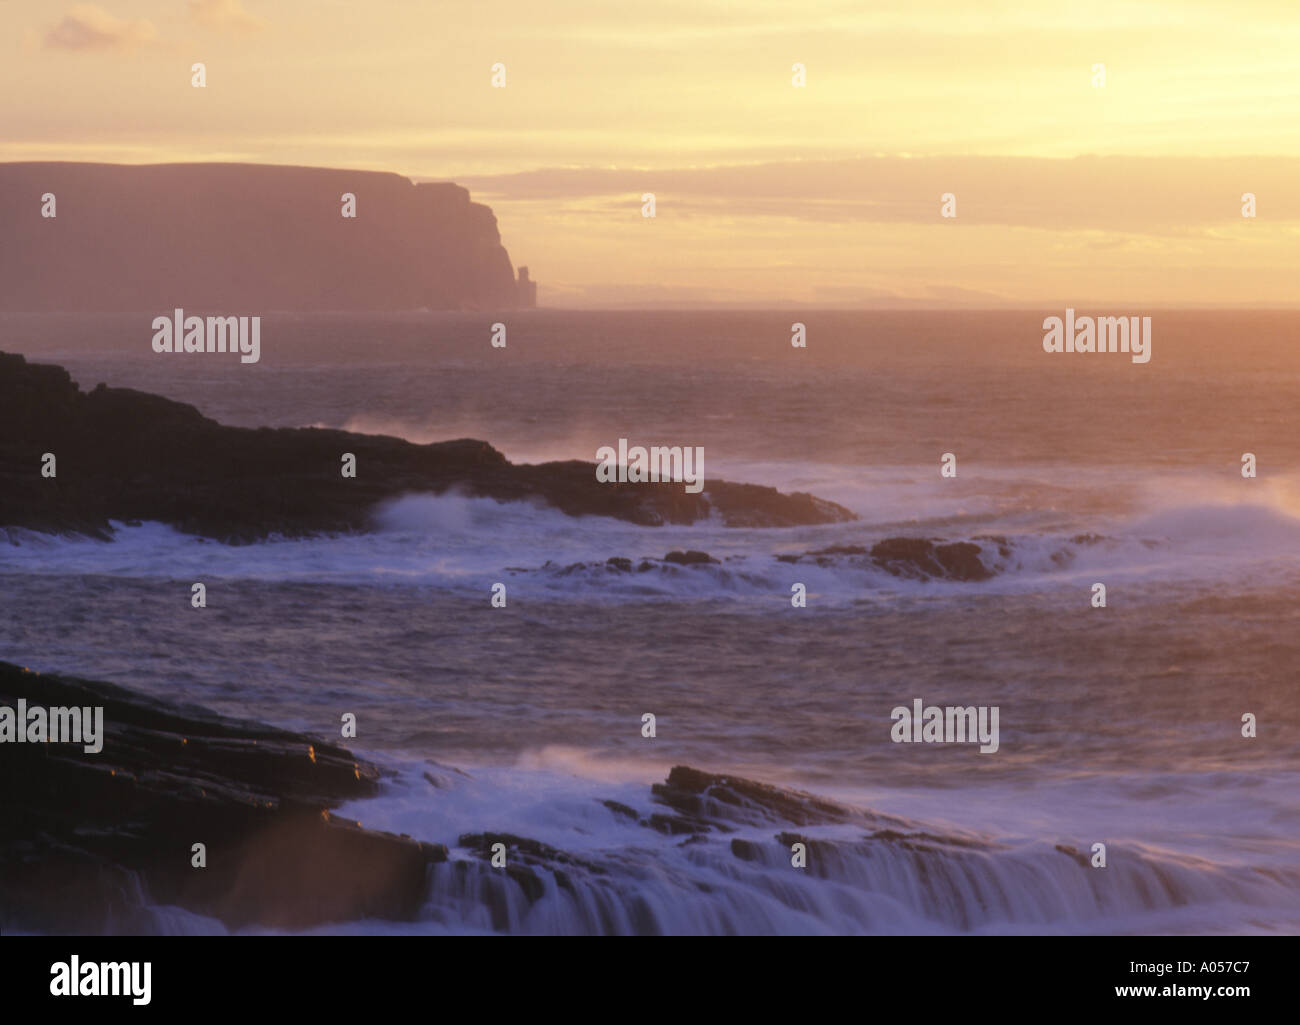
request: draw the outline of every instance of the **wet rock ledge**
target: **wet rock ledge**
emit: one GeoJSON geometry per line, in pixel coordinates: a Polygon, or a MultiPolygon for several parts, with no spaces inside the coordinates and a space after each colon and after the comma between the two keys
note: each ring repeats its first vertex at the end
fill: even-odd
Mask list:
{"type": "Polygon", "coordinates": [[[78,743],[0,743],[0,932],[113,933],[157,932],[159,927],[141,901],[143,887],[151,905],[174,905],[215,918],[232,928],[252,925],[300,929],[323,923],[364,918],[413,919],[426,899],[429,865],[447,859],[446,848],[362,828],[329,812],[343,802],[377,792],[380,772],[341,748],[298,734],[222,717],[198,708],[168,705],[106,683],[32,671],[0,661],[0,705],[16,708],[20,697],[31,707],[103,706],[103,749],[90,754],[78,743]],[[192,844],[205,843],[207,868],[191,867],[192,844]]]}

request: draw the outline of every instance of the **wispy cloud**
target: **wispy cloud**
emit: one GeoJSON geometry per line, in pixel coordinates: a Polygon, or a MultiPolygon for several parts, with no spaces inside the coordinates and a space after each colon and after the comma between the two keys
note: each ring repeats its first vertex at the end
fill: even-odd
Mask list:
{"type": "Polygon", "coordinates": [[[191,18],[206,27],[237,33],[251,33],[259,31],[267,27],[267,21],[244,10],[239,0],[191,0],[189,7],[191,18]]]}
{"type": "Polygon", "coordinates": [[[554,168],[503,175],[455,175],[457,180],[488,201],[526,202],[610,212],[637,204],[643,190],[657,193],[661,205],[685,213],[845,224],[860,223],[939,224],[940,196],[951,191],[957,198],[960,225],[994,225],[1052,230],[1141,231],[1162,234],[1204,231],[1215,225],[1241,225],[1242,193],[1254,192],[1267,207],[1267,222],[1300,221],[1300,198],[1292,184],[1300,174],[1300,159],[1285,157],[1225,158],[1107,157],[1052,159],[1017,157],[916,157],[886,156],[658,170],[554,168]]]}
{"type": "Polygon", "coordinates": [[[146,19],[127,20],[118,18],[99,7],[88,4],[80,4],[73,7],[58,24],[49,30],[44,37],[44,46],[49,49],[60,49],[74,51],[128,51],[158,43],[159,36],[152,23],[146,19]]]}

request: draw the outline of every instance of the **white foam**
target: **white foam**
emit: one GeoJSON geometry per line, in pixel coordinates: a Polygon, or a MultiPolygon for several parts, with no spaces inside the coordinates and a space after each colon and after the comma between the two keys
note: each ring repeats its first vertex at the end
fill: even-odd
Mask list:
{"type": "MultiPolygon", "coordinates": [[[[0,545],[0,572],[107,575],[190,580],[215,578],[415,586],[484,590],[500,580],[532,597],[601,600],[724,598],[756,602],[761,609],[788,602],[791,582],[803,582],[815,599],[853,601],[893,595],[947,595],[1050,590],[1103,579],[1133,584],[1177,579],[1187,581],[1241,580],[1248,574],[1300,576],[1300,508],[1289,482],[1227,484],[1173,475],[1162,485],[1142,484],[1089,515],[1052,504],[1062,495],[1037,474],[978,476],[965,498],[933,499],[940,481],[921,482],[894,467],[860,471],[870,483],[856,506],[868,515],[858,522],[774,529],[728,529],[715,523],[647,528],[605,517],[572,517],[536,503],[497,501],[451,493],[406,495],[377,508],[373,533],[230,546],[198,539],[154,522],[130,527],[115,522],[113,544],[9,530],[10,544],[0,545]],[[778,554],[802,554],[836,545],[865,547],[894,536],[977,541],[994,579],[979,583],[899,579],[863,558],[837,556],[823,566],[808,557],[795,565],[776,560],[778,554]],[[648,572],[636,572],[643,559],[660,560],[673,550],[701,549],[720,561],[715,566],[654,565],[648,572]],[[605,562],[615,556],[633,560],[634,572],[617,572],[605,562]],[[1003,556],[987,535],[1005,536],[1010,552],[1003,556]],[[900,520],[910,500],[927,515],[900,520]]],[[[788,480],[786,485],[827,485],[826,467],[809,471],[816,480],[788,480]]],[[[1114,492],[1133,484],[1133,471],[1122,471],[1113,483],[1114,492]]]]}

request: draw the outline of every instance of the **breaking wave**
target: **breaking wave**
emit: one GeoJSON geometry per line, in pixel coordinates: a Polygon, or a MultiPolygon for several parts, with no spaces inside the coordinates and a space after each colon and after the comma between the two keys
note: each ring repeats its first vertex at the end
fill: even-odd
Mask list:
{"type": "Polygon", "coordinates": [[[647,528],[599,517],[574,518],[535,504],[446,495],[409,495],[377,509],[372,533],[231,546],[186,535],[158,523],[114,524],[113,543],[11,530],[0,548],[0,572],[97,574],[164,579],[222,578],[483,589],[498,581],[512,582],[526,594],[551,598],[641,599],[726,597],[788,601],[792,582],[803,582],[810,595],[846,601],[874,594],[944,594],[991,590],[1031,590],[1091,584],[1093,578],[1136,584],[1169,579],[1204,580],[1261,572],[1295,577],[1300,571],[1300,518],[1266,504],[1185,504],[1110,520],[1089,531],[1007,529],[1006,519],[977,524],[941,520],[912,525],[871,522],[760,530],[727,529],[714,524],[647,528]]]}

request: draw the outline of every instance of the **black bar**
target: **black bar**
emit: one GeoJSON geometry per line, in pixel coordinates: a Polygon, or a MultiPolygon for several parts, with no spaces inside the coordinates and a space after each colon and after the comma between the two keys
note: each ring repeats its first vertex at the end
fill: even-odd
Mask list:
{"type": "Polygon", "coordinates": [[[1203,1012],[1234,1019],[1244,1012],[1294,1008],[1296,937],[991,937],[751,938],[722,940],[646,938],[620,941],[589,939],[404,936],[65,937],[7,937],[1,955],[5,1011],[97,1013],[117,1005],[132,1014],[256,1012],[363,1013],[451,1013],[494,1019],[515,1005],[535,1012],[605,1006],[607,1018],[641,1009],[677,1018],[684,1010],[713,1003],[772,1011],[783,1003],[818,1017],[846,997],[855,1016],[900,1005],[923,1017],[935,1011],[987,1014],[1008,1011],[1114,1010],[1122,1014],[1177,1015],[1203,1012]],[[131,996],[53,996],[51,967],[76,955],[83,971],[89,962],[149,962],[149,1003],[136,1006],[131,996]],[[1151,994],[1119,993],[1125,987],[1155,987],[1151,994]],[[1212,995],[1186,993],[1189,987],[1211,987],[1212,995]],[[1136,964],[1169,968],[1136,970],[1136,964]],[[1222,986],[1246,991],[1227,995],[1222,986]]]}

